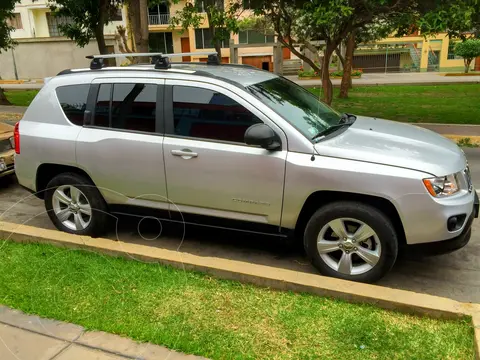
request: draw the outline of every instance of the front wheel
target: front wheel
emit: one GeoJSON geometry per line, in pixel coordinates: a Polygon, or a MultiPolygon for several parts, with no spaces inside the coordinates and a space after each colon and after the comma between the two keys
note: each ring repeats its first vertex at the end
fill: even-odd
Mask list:
{"type": "Polygon", "coordinates": [[[375,282],[385,275],[394,265],[398,252],[398,244],[396,232],[389,218],[376,208],[362,203],[354,202],[337,202],[326,205],[315,212],[306,226],[304,242],[306,252],[313,264],[322,274],[347,280],[363,282],[375,282]]]}

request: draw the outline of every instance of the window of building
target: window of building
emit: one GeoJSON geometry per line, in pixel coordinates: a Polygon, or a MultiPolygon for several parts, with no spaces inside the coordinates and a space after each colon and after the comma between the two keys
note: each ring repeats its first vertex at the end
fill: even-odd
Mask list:
{"type": "Polygon", "coordinates": [[[247,10],[248,9],[254,9],[253,3],[255,2],[252,0],[243,0],[242,3],[242,5],[243,9],[247,10]]]}
{"type": "Polygon", "coordinates": [[[52,37],[56,37],[63,36],[59,28],[59,26],[63,25],[72,24],[73,20],[69,17],[61,16],[56,16],[51,13],[47,13],[46,15],[49,32],[50,36],[52,37]]]}
{"type": "MultiPolygon", "coordinates": [[[[214,48],[213,41],[211,34],[209,30],[209,29],[204,28],[202,29],[195,29],[195,40],[196,48],[199,49],[203,49],[214,48]]],[[[221,44],[221,48],[225,48],[229,46],[228,41],[222,41],[221,44]]]]}
{"type": "Polygon", "coordinates": [[[458,56],[456,56],[454,50],[457,43],[458,42],[450,41],[449,43],[448,50],[447,59],[451,60],[456,59],[462,59],[462,57],[458,56]]]}
{"type": "Polygon", "coordinates": [[[147,132],[155,132],[155,121],[157,89],[157,85],[136,83],[138,84],[102,84],[98,93],[95,110],[95,118],[94,125],[104,127],[127,130],[147,132]]]}
{"type": "Polygon", "coordinates": [[[165,1],[150,7],[149,8],[148,10],[149,22],[150,25],[169,24],[170,22],[170,11],[168,3],[165,1]]]}
{"type": "Polygon", "coordinates": [[[90,85],[86,84],[81,84],[77,85],[71,85],[58,87],[56,90],[57,97],[65,115],[73,124],[81,126],[83,125],[83,120],[84,112],[86,108],[87,99],[90,87],[90,85]]]}
{"type": "MultiPolygon", "coordinates": [[[[195,8],[196,8],[198,12],[206,12],[209,5],[212,5],[212,2],[207,0],[208,1],[202,0],[195,0],[195,8]]],[[[222,2],[222,9],[224,9],[224,2],[222,2]]]]}
{"type": "Polygon", "coordinates": [[[274,42],[274,35],[272,34],[266,34],[262,32],[254,30],[245,30],[239,32],[239,43],[244,44],[253,44],[270,43],[274,42]]]}
{"type": "Polygon", "coordinates": [[[120,8],[118,8],[115,13],[112,17],[111,20],[114,21],[122,21],[123,19],[122,13],[122,9],[120,8]]]}
{"type": "Polygon", "coordinates": [[[174,129],[176,135],[190,137],[242,143],[244,143],[244,133],[250,126],[262,122],[255,115],[238,103],[227,96],[211,90],[193,87],[178,86],[174,86],[173,93],[174,129]]]}
{"type": "Polygon", "coordinates": [[[152,52],[173,53],[173,40],[171,32],[159,32],[157,33],[149,33],[149,51],[152,52]]]}
{"type": "Polygon", "coordinates": [[[15,28],[16,29],[23,29],[23,26],[22,22],[21,15],[20,13],[14,13],[11,18],[7,18],[7,25],[8,25],[15,28]]]}

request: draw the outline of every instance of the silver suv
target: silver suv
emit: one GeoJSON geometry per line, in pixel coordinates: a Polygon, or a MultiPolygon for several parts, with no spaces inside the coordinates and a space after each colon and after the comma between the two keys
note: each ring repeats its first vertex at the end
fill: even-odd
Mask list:
{"type": "Polygon", "coordinates": [[[448,252],[464,246],[470,240],[472,220],[478,216],[478,198],[472,186],[465,154],[453,142],[434,133],[411,125],[337,112],[321,102],[308,91],[283,77],[247,66],[204,63],[171,63],[159,61],[155,64],[103,69],[95,58],[90,69],[67,70],[50,79],[36,97],[15,129],[16,151],[15,168],[19,183],[43,198],[50,218],[58,229],[75,234],[98,236],[104,231],[109,212],[156,213],[163,210],[172,220],[180,213],[185,221],[301,239],[308,257],[322,274],[355,281],[373,282],[385,275],[395,263],[399,248],[432,253],[448,252]]]}

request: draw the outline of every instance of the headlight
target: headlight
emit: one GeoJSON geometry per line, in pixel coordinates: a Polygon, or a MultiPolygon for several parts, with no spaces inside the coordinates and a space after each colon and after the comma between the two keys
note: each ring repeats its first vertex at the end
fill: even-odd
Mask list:
{"type": "Polygon", "coordinates": [[[424,184],[430,194],[435,197],[443,197],[452,195],[459,191],[459,188],[456,174],[452,174],[447,176],[442,177],[438,177],[423,179],[424,184]]]}

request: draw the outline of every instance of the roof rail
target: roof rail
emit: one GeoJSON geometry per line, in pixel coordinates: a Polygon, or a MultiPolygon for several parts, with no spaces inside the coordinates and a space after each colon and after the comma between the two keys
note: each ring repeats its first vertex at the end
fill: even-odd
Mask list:
{"type": "Polygon", "coordinates": [[[170,63],[169,58],[172,57],[188,56],[203,55],[208,55],[207,64],[212,65],[216,65],[220,64],[218,53],[214,51],[210,51],[206,52],[193,52],[162,54],[164,53],[124,53],[110,54],[90,55],[85,57],[88,59],[92,59],[90,66],[90,69],[100,69],[105,67],[104,59],[126,57],[150,57],[152,62],[155,66],[156,69],[163,69],[170,68],[170,63]]]}

